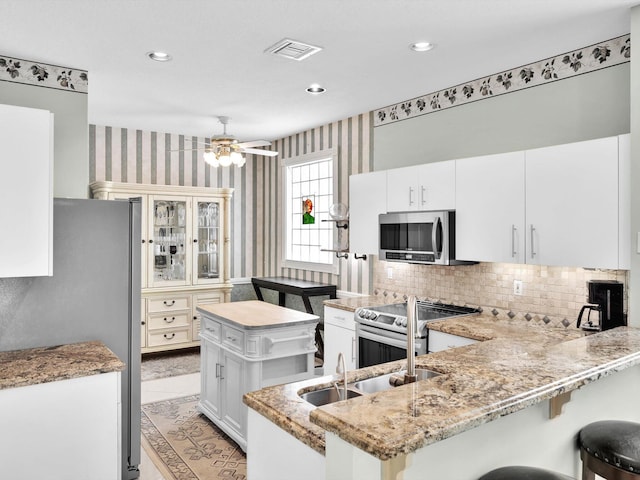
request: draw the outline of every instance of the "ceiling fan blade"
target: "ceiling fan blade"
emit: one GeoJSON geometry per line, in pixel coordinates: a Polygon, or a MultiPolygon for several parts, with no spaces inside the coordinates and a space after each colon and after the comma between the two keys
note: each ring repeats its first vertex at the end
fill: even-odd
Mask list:
{"type": "Polygon", "coordinates": [[[251,148],[242,148],[241,150],[243,154],[244,153],[259,155],[268,156],[272,157],[278,155],[277,151],[266,150],[251,148]]]}
{"type": "Polygon", "coordinates": [[[237,146],[244,148],[267,146],[271,146],[271,142],[270,142],[263,140],[254,140],[256,141],[242,142],[238,143],[237,146]]]}

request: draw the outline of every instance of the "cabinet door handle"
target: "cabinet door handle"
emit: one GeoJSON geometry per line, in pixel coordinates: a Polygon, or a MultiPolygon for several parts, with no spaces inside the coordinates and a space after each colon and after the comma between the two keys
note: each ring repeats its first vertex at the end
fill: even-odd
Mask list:
{"type": "Polygon", "coordinates": [[[153,243],[153,239],[150,239],[149,242],[150,244],[153,243]]]}
{"type": "Polygon", "coordinates": [[[196,238],[194,238],[193,243],[197,243],[198,241],[198,239],[196,238]]]}
{"type": "Polygon", "coordinates": [[[144,238],[143,240],[142,238],[141,243],[144,244],[145,242],[144,238]]]}
{"type": "Polygon", "coordinates": [[[170,340],[174,338],[175,338],[175,332],[173,332],[169,337],[168,334],[165,334],[163,335],[165,339],[170,340]]]}
{"type": "Polygon", "coordinates": [[[220,378],[220,364],[218,363],[216,363],[216,371],[215,376],[216,378],[220,378]]]}
{"type": "Polygon", "coordinates": [[[224,372],[224,365],[220,365],[220,377],[219,377],[221,380],[225,378],[223,374],[224,372]]]}
{"type": "Polygon", "coordinates": [[[413,205],[413,188],[411,187],[409,187],[409,205],[413,205]]]}
{"type": "Polygon", "coordinates": [[[536,230],[533,225],[532,223],[530,227],[531,241],[531,256],[532,260],[534,258],[536,254],[534,246],[534,233],[536,230]]]}
{"type": "Polygon", "coordinates": [[[515,236],[516,238],[517,227],[514,225],[512,225],[512,257],[515,257],[517,253],[516,248],[516,243],[515,236]]]}
{"type": "Polygon", "coordinates": [[[170,321],[168,318],[169,317],[164,317],[164,321],[168,323],[173,323],[175,321],[175,317],[171,317],[170,321]]]}
{"type": "Polygon", "coordinates": [[[164,305],[169,307],[175,305],[175,300],[172,300],[170,304],[167,300],[163,301],[164,305]]]}
{"type": "Polygon", "coordinates": [[[427,204],[426,203],[425,197],[426,187],[422,186],[421,189],[421,204],[423,205],[427,204]]]}

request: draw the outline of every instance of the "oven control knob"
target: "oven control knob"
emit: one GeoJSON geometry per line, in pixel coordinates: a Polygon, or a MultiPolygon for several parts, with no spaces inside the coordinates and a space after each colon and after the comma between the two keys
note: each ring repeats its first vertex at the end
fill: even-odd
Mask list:
{"type": "Polygon", "coordinates": [[[402,327],[407,327],[407,319],[408,318],[404,317],[402,319],[402,327]]]}
{"type": "Polygon", "coordinates": [[[378,316],[375,312],[369,312],[369,314],[368,318],[371,320],[375,320],[378,316]]]}
{"type": "Polygon", "coordinates": [[[400,327],[402,322],[400,318],[396,318],[394,322],[395,325],[400,327]]]}
{"type": "Polygon", "coordinates": [[[365,318],[366,316],[367,311],[364,309],[359,309],[357,313],[360,318],[365,318]]]}

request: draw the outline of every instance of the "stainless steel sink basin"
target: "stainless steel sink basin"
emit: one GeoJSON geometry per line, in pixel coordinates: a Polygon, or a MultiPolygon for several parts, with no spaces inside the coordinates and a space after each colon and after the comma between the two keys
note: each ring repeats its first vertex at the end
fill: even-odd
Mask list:
{"type": "MultiPolygon", "coordinates": [[[[342,400],[339,396],[338,391],[333,387],[323,389],[299,394],[302,399],[316,406],[320,406],[336,402],[342,400]]],[[[347,399],[361,396],[362,394],[353,390],[347,390],[347,399]]]]}
{"type": "MultiPolygon", "coordinates": [[[[390,382],[392,375],[403,379],[405,372],[404,370],[398,372],[382,375],[380,376],[358,381],[353,384],[354,388],[365,393],[373,393],[392,389],[398,385],[394,385],[390,382]]],[[[420,369],[416,368],[415,373],[416,371],[417,380],[424,380],[438,376],[440,373],[425,369],[420,369]]]]}

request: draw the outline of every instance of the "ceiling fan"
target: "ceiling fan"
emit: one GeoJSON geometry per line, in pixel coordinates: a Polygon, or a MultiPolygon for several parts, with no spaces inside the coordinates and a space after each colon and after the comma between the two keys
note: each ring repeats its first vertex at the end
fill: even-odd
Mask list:
{"type": "Polygon", "coordinates": [[[233,135],[227,134],[226,128],[230,118],[225,116],[221,116],[217,118],[223,126],[223,134],[210,137],[210,144],[202,142],[194,142],[199,146],[190,150],[200,149],[204,149],[203,157],[205,162],[215,167],[221,166],[226,167],[234,164],[241,168],[247,162],[242,154],[250,154],[268,156],[278,156],[278,151],[260,149],[255,147],[269,146],[271,143],[264,140],[259,140],[247,142],[239,142],[233,135]]]}

